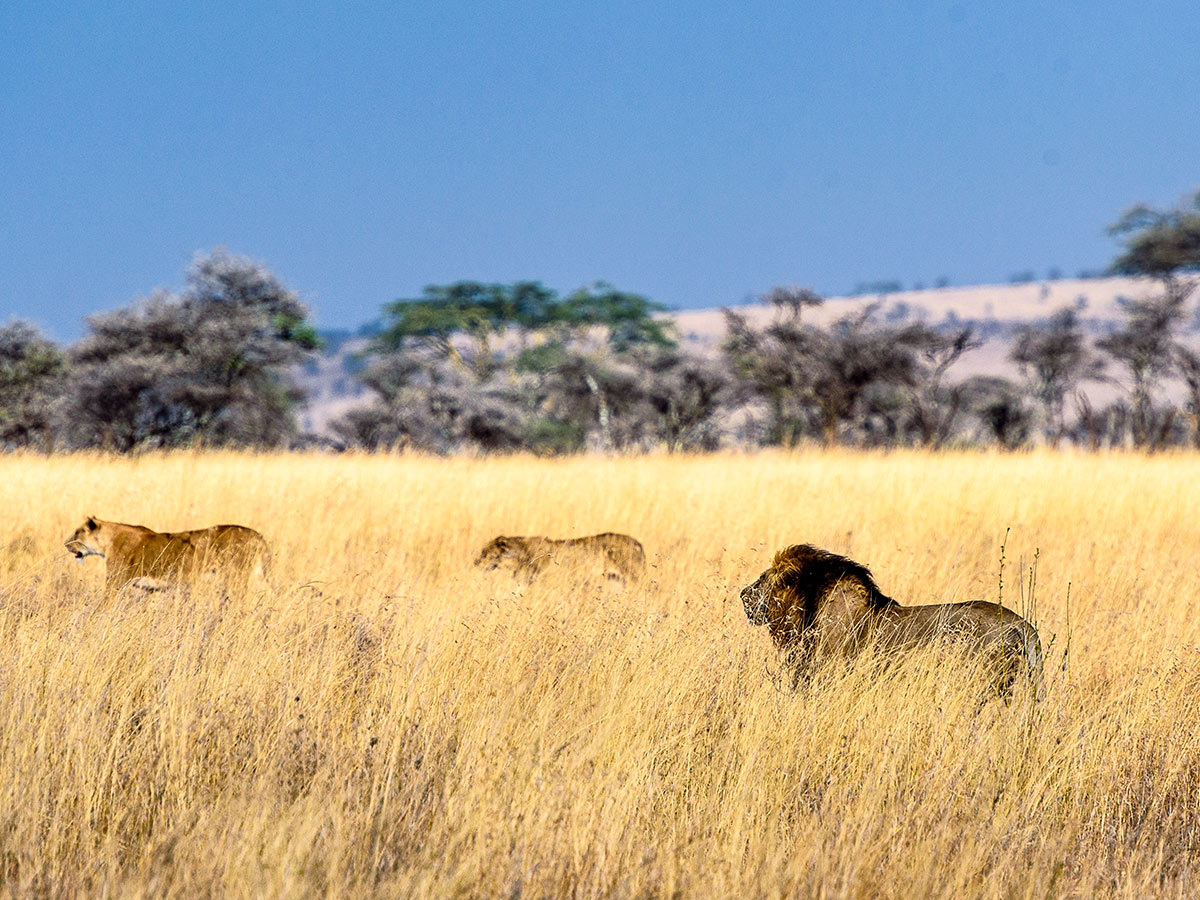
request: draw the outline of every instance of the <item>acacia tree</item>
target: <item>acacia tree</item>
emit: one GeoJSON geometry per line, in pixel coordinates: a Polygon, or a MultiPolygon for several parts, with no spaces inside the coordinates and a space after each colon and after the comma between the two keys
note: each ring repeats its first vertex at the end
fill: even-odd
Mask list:
{"type": "Polygon", "coordinates": [[[793,445],[803,434],[817,432],[828,446],[837,443],[839,428],[859,417],[870,390],[881,385],[913,387],[920,372],[915,352],[928,342],[928,331],[922,326],[894,328],[879,325],[873,320],[879,306],[873,304],[857,314],[838,319],[828,330],[801,323],[799,306],[762,329],[753,329],[744,317],[726,309],[727,336],[723,349],[734,370],[755,393],[767,401],[770,412],[767,441],[793,445]]]}
{"type": "Polygon", "coordinates": [[[726,327],[722,350],[735,377],[735,390],[740,388],[744,395],[757,396],[767,403],[768,417],[765,443],[772,445],[794,446],[802,437],[816,430],[809,365],[817,330],[805,326],[802,320],[804,309],[821,306],[825,299],[807,287],[775,286],[759,297],[760,302],[771,307],[775,313],[773,321],[761,330],[751,327],[745,316],[728,309],[723,310],[726,327]]]}
{"type": "Polygon", "coordinates": [[[443,286],[428,285],[420,298],[398,300],[384,307],[385,326],[375,341],[375,352],[382,354],[401,351],[410,345],[431,350],[437,358],[445,359],[480,382],[488,380],[499,364],[491,343],[496,336],[508,329],[516,329],[524,337],[528,331],[544,327],[551,321],[555,308],[555,294],[537,282],[519,282],[513,285],[487,284],[471,281],[462,281],[443,286]],[[464,357],[459,341],[462,336],[470,348],[468,356],[464,357]]]}
{"type": "Polygon", "coordinates": [[[293,411],[301,398],[287,370],[307,358],[319,343],[302,302],[269,271],[255,262],[220,251],[196,260],[187,272],[187,288],[179,295],[161,292],[123,309],[88,317],[89,333],[71,349],[72,371],[64,396],[60,428],[71,446],[102,446],[121,451],[150,446],[182,446],[198,441],[214,445],[277,446],[295,435],[293,411]]]}
{"type": "Polygon", "coordinates": [[[1046,421],[1046,435],[1051,446],[1058,448],[1066,429],[1065,418],[1066,398],[1082,381],[1099,377],[1103,370],[1103,363],[1088,347],[1074,309],[1066,307],[1053,314],[1044,326],[1034,325],[1020,327],[1009,355],[1030,385],[1033,394],[1042,405],[1046,421]]]}
{"type": "Polygon", "coordinates": [[[1183,297],[1176,293],[1169,292],[1162,297],[1126,303],[1127,320],[1125,326],[1097,342],[1097,347],[1106,352],[1126,369],[1130,375],[1129,394],[1129,426],[1135,446],[1156,449],[1165,444],[1175,417],[1175,409],[1157,406],[1154,400],[1154,393],[1161,381],[1181,359],[1174,352],[1176,327],[1183,319],[1183,297]]]}
{"type": "Polygon", "coordinates": [[[637,370],[626,360],[619,359],[604,349],[555,339],[524,351],[513,363],[538,419],[533,446],[540,451],[560,452],[584,449],[590,438],[599,449],[609,451],[638,443],[645,438],[645,418],[638,410],[641,400],[637,370]]]}
{"type": "Polygon", "coordinates": [[[646,410],[644,371],[640,369],[646,353],[674,348],[671,326],[655,316],[665,308],[639,294],[620,291],[601,281],[593,286],[582,288],[553,304],[539,342],[527,348],[514,359],[514,369],[521,374],[541,421],[538,433],[564,448],[583,446],[589,435],[606,451],[650,440],[654,429],[646,410]]]}
{"type": "Polygon", "coordinates": [[[1177,344],[1173,349],[1178,371],[1185,384],[1187,392],[1186,410],[1190,420],[1193,448],[1200,450],[1200,354],[1188,347],[1177,344]]]}
{"type": "Polygon", "coordinates": [[[524,444],[529,418],[522,399],[509,383],[495,379],[481,383],[473,375],[420,349],[382,354],[356,377],[376,395],[373,404],[351,410],[331,425],[336,433],[348,443],[373,449],[411,448],[447,454],[470,444],[486,450],[516,449],[524,444]]]}
{"type": "Polygon", "coordinates": [[[51,408],[59,393],[66,369],[66,360],[62,351],[28,322],[16,321],[0,328],[0,445],[11,447],[39,446],[49,450],[53,440],[51,408]]]}
{"type": "Polygon", "coordinates": [[[651,347],[638,358],[639,368],[646,376],[640,382],[655,436],[670,452],[691,449],[714,449],[720,441],[716,421],[719,414],[731,402],[733,386],[727,371],[714,360],[682,351],[678,348],[651,347]]]}
{"type": "Polygon", "coordinates": [[[1177,342],[1174,332],[1185,316],[1185,305],[1200,283],[1200,197],[1199,191],[1174,209],[1157,210],[1141,204],[1130,209],[1108,230],[1122,239],[1124,247],[1111,267],[1116,273],[1153,278],[1162,283],[1163,296],[1130,305],[1130,321],[1124,330],[1114,335],[1104,347],[1128,369],[1132,377],[1131,398],[1131,426],[1136,444],[1154,446],[1165,442],[1174,412],[1155,408],[1151,394],[1158,381],[1175,368],[1189,387],[1193,444],[1200,448],[1200,415],[1196,411],[1199,398],[1190,386],[1195,375],[1193,352],[1177,342]]]}
{"type": "Polygon", "coordinates": [[[813,331],[801,325],[798,310],[760,330],[752,327],[744,315],[725,309],[726,334],[722,350],[737,378],[749,393],[762,399],[769,407],[765,443],[772,445],[794,446],[812,427],[811,391],[806,362],[811,352],[810,347],[815,339],[813,331]]]}
{"type": "Polygon", "coordinates": [[[915,387],[911,392],[911,423],[921,445],[938,450],[952,434],[957,419],[963,408],[966,394],[963,384],[947,384],[946,373],[964,354],[981,346],[982,342],[974,337],[974,328],[964,327],[945,334],[918,326],[911,334],[912,343],[917,344],[920,362],[915,387]]]}
{"type": "Polygon", "coordinates": [[[858,414],[861,401],[870,388],[880,385],[911,387],[916,383],[920,371],[916,353],[928,340],[926,328],[917,325],[895,328],[877,326],[873,319],[879,305],[873,303],[858,314],[839,319],[811,345],[808,372],[812,393],[819,415],[824,441],[828,446],[837,443],[837,430],[842,423],[849,422],[858,414]]]}
{"type": "Polygon", "coordinates": [[[802,319],[803,308],[823,305],[825,299],[809,288],[794,286],[775,286],[759,299],[765,303],[775,308],[779,314],[789,319],[794,319],[797,323],[802,319]]]}
{"type": "Polygon", "coordinates": [[[654,316],[663,308],[643,297],[599,283],[563,297],[533,281],[508,285],[465,282],[426,288],[422,298],[391,303],[385,309],[385,327],[370,349],[371,362],[361,379],[377,396],[370,408],[351,412],[336,425],[338,432],[351,441],[376,446],[406,444],[444,451],[469,443],[490,450],[526,446],[549,452],[578,449],[594,434],[601,447],[612,448],[643,439],[649,426],[638,405],[641,401],[634,349],[671,345],[667,326],[654,316]]]}
{"type": "Polygon", "coordinates": [[[962,383],[962,395],[964,403],[978,421],[984,438],[994,442],[1006,450],[1016,449],[1027,442],[1031,434],[1034,417],[1026,403],[1024,393],[1018,385],[1006,378],[994,376],[973,376],[962,383]]]}
{"type": "Polygon", "coordinates": [[[1124,248],[1112,265],[1113,271],[1122,274],[1155,278],[1163,283],[1167,297],[1183,303],[1200,281],[1193,273],[1200,272],[1200,190],[1173,210],[1156,210],[1145,205],[1137,205],[1128,210],[1109,229],[1110,234],[1123,238],[1124,248]]]}

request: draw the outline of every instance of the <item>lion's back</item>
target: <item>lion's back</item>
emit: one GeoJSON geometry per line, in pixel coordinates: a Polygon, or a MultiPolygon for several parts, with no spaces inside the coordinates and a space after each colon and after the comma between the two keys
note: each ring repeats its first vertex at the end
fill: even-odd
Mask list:
{"type": "Polygon", "coordinates": [[[986,601],[968,601],[948,604],[897,607],[886,615],[898,628],[884,630],[884,645],[912,646],[939,640],[959,641],[984,653],[1001,674],[997,686],[1005,693],[1009,690],[1017,674],[1023,671],[1039,690],[1043,675],[1044,658],[1039,636],[1035,626],[1019,614],[997,603],[986,601]]]}
{"type": "Polygon", "coordinates": [[[908,606],[899,608],[920,630],[935,633],[955,632],[980,638],[1003,638],[1011,640],[1037,639],[1036,629],[1022,616],[1002,605],[988,601],[967,601],[947,604],[908,606]]]}

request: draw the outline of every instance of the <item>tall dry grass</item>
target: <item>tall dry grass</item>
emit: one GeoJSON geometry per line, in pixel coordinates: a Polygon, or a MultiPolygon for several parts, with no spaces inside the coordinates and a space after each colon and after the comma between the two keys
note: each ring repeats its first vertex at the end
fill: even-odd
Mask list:
{"type": "Polygon", "coordinates": [[[0,882],[4,897],[1131,897],[1197,896],[1199,749],[1198,741],[1200,457],[816,453],[812,454],[546,461],[203,454],[130,459],[7,457],[0,461],[0,882]],[[1047,694],[1041,704],[983,702],[968,659],[925,653],[895,665],[828,666],[793,694],[766,635],[747,626],[736,592],[781,545],[807,540],[869,563],[885,591],[908,603],[997,598],[1036,617],[1048,653],[1047,694]],[[76,565],[61,544],[86,513],[172,530],[233,521],[261,529],[275,549],[274,587],[242,598],[170,592],[105,601],[99,559],[76,565]],[[625,530],[643,539],[653,567],[648,582],[621,592],[555,575],[528,588],[469,569],[476,549],[496,533],[578,534],[625,530]]]}

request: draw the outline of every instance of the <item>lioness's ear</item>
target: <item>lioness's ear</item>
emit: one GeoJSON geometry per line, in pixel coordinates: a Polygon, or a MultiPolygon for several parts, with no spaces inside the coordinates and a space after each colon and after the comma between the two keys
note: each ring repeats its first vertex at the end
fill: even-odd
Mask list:
{"type": "Polygon", "coordinates": [[[509,543],[507,537],[498,537],[494,542],[495,546],[499,549],[503,550],[508,548],[509,543]]]}
{"type": "Polygon", "coordinates": [[[97,519],[93,516],[88,516],[86,521],[86,525],[89,531],[93,531],[99,529],[99,523],[97,519]]]}

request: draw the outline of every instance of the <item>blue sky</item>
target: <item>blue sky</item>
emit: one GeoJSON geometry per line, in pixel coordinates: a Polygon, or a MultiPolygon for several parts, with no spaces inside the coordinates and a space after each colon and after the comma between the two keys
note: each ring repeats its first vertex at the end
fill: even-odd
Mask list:
{"type": "Polygon", "coordinates": [[[1117,249],[1104,227],[1135,201],[1170,205],[1200,185],[1200,5],[1191,0],[1059,2],[639,2],[239,3],[169,4],[116,2],[8,3],[0,8],[0,321],[28,317],[62,340],[79,336],[87,313],[123,305],[159,287],[177,287],[193,254],[220,246],[265,262],[311,305],[319,326],[353,326],[377,316],[381,305],[435,282],[536,279],[564,291],[601,279],[679,308],[738,303],[779,283],[798,283],[835,295],[865,280],[1000,282],[1019,271],[1102,269],[1117,249]]]}

